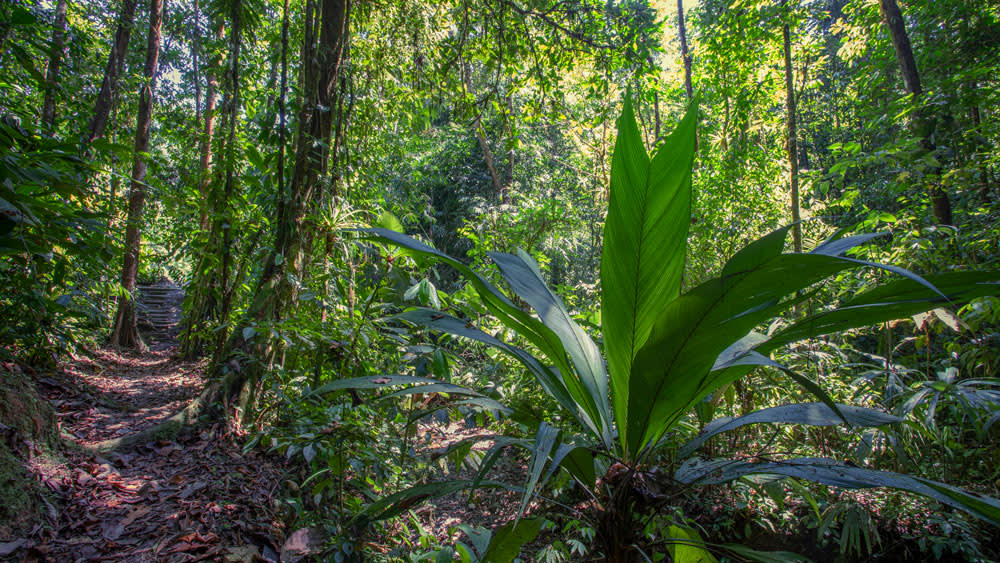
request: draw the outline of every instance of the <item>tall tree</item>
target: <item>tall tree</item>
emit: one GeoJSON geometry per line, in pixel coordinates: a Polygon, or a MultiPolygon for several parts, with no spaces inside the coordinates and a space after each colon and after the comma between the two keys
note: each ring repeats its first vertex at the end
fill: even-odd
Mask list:
{"type": "MultiPolygon", "coordinates": [[[[923,91],[919,74],[901,10],[895,0],[880,0],[880,7],[884,22],[890,34],[900,69],[906,92],[912,96],[915,103],[918,103],[923,91]]],[[[934,218],[940,224],[953,225],[951,203],[948,195],[937,182],[940,169],[933,172],[934,178],[930,187],[930,194],[934,218]]],[[[913,124],[923,149],[928,152],[933,152],[937,149],[931,134],[932,124],[925,111],[918,108],[913,124]]]]}
{"type": "Polygon", "coordinates": [[[216,373],[226,373],[227,377],[207,391],[180,416],[185,418],[196,412],[208,402],[219,397],[238,402],[245,416],[250,413],[253,400],[252,394],[243,391],[253,389],[257,379],[279,350],[279,344],[264,334],[241,330],[252,325],[282,321],[295,301],[295,286],[289,274],[301,277],[308,257],[302,252],[308,247],[311,233],[302,227],[304,217],[313,207],[329,162],[332,128],[339,89],[339,79],[345,57],[350,17],[350,0],[321,0],[316,3],[308,2],[302,64],[304,89],[297,122],[298,127],[293,170],[287,193],[282,195],[278,219],[274,228],[274,242],[244,317],[217,357],[216,373]],[[309,6],[315,6],[316,14],[309,14],[309,6]]]}
{"type": "MultiPolygon", "coordinates": [[[[205,72],[207,83],[204,108],[201,113],[203,118],[202,125],[203,129],[200,141],[200,153],[198,183],[198,191],[201,197],[199,204],[199,227],[201,232],[207,231],[209,227],[208,218],[208,190],[210,182],[210,169],[212,162],[212,147],[216,118],[216,98],[218,86],[217,70],[221,64],[221,57],[214,56],[205,72]]],[[[224,26],[221,22],[217,27],[216,34],[217,39],[221,41],[224,34],[224,26]]]]}
{"type": "Polygon", "coordinates": [[[118,81],[122,72],[130,36],[134,21],[137,0],[122,0],[121,11],[119,15],[117,28],[109,56],[101,86],[95,102],[94,114],[89,124],[86,141],[88,145],[104,135],[112,108],[115,95],[117,91],[118,81]]]}
{"type": "MultiPolygon", "coordinates": [[[[221,261],[218,282],[220,297],[218,319],[228,319],[231,307],[231,291],[230,276],[232,268],[232,234],[231,203],[236,187],[236,134],[240,101],[239,72],[241,41],[241,28],[240,13],[242,9],[242,0],[233,0],[231,5],[230,62],[227,81],[229,85],[228,130],[226,145],[226,166],[222,197],[216,199],[221,208],[216,210],[218,224],[214,229],[217,233],[221,233],[221,261]]],[[[220,347],[224,341],[226,333],[221,330],[218,335],[220,347]]]]}
{"type": "Polygon", "coordinates": [[[678,20],[678,32],[684,69],[684,78],[685,90],[687,98],[690,101],[693,96],[693,90],[691,74],[692,72],[692,61],[688,47],[684,11],[683,0],[677,0],[678,20]]]}
{"type": "Polygon", "coordinates": [[[45,93],[43,102],[42,121],[46,128],[50,131],[54,129],[56,112],[55,95],[58,85],[60,67],[64,49],[66,26],[67,0],[58,0],[55,11],[52,38],[50,46],[51,50],[46,75],[45,93]]]}
{"type": "MultiPolygon", "coordinates": [[[[201,356],[210,340],[205,337],[205,325],[223,319],[222,307],[229,267],[221,258],[228,255],[227,243],[222,240],[232,230],[223,214],[227,208],[234,180],[235,160],[234,146],[238,112],[238,74],[240,31],[239,12],[241,1],[235,0],[230,16],[229,62],[225,72],[225,90],[224,103],[228,110],[224,114],[229,134],[219,141],[225,143],[225,182],[223,194],[211,190],[212,145],[216,118],[216,91],[218,87],[217,73],[222,65],[221,56],[214,56],[206,71],[207,79],[206,105],[204,113],[204,128],[201,138],[198,184],[199,199],[199,252],[190,290],[187,294],[180,340],[180,353],[184,358],[193,359],[201,356]]],[[[215,35],[220,42],[223,38],[225,26],[221,17],[215,35]]],[[[226,332],[220,331],[218,336],[223,339],[226,332]]]]}
{"type": "Polygon", "coordinates": [[[121,283],[124,293],[119,298],[110,341],[113,346],[124,348],[145,348],[137,329],[134,295],[138,270],[141,241],[141,223],[145,199],[147,194],[145,181],[148,165],[146,158],[149,150],[150,129],[161,39],[161,26],[163,14],[163,0],[151,0],[146,54],[144,68],[144,84],[140,88],[128,210],[128,215],[121,278],[121,283]]]}
{"type": "Polygon", "coordinates": [[[802,236],[800,220],[799,181],[797,136],[796,105],[791,54],[790,26],[787,21],[782,26],[785,89],[786,111],[786,146],[789,169],[789,182],[791,197],[791,210],[793,225],[793,247],[795,252],[802,252],[802,236]]]}

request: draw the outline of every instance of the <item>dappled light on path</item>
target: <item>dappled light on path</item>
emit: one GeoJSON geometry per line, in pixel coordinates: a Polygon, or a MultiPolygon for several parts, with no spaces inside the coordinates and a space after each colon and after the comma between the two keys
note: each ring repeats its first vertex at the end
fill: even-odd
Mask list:
{"type": "MultiPolygon", "coordinates": [[[[48,529],[37,529],[25,553],[38,555],[41,560],[68,561],[90,560],[153,561],[224,560],[228,555],[240,560],[275,557],[285,533],[280,522],[276,493],[281,469],[257,453],[241,454],[242,438],[232,436],[222,424],[206,428],[189,430],[142,444],[131,450],[98,454],[85,450],[67,450],[64,464],[36,463],[33,470],[54,497],[47,509],[48,529]]],[[[175,361],[170,355],[172,350],[135,354],[98,350],[89,358],[77,358],[66,364],[63,371],[43,380],[39,390],[58,410],[64,437],[86,447],[111,438],[132,434],[156,423],[177,411],[198,392],[204,378],[200,364],[175,361]]]]}

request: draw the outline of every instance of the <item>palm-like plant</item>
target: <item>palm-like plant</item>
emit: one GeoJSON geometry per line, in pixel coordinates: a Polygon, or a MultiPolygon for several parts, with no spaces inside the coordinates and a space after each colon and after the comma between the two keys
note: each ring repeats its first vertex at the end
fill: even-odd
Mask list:
{"type": "MultiPolygon", "coordinates": [[[[461,319],[429,308],[401,314],[406,320],[496,346],[522,363],[563,409],[578,421],[582,434],[560,440],[558,430],[542,422],[533,441],[499,440],[483,461],[480,478],[503,446],[522,445],[532,452],[524,504],[560,466],[593,493],[602,511],[597,525],[600,547],[608,561],[638,561],[636,516],[663,498],[663,486],[650,484],[666,472],[650,469],[652,454],[695,404],[761,366],[778,367],[816,395],[821,402],[772,408],[708,424],[695,440],[679,449],[677,463],[664,486],[723,483],[751,473],[785,475],[843,487],[894,487],[922,494],[1000,525],[1000,502],[916,477],[875,471],[818,458],[765,461],[706,460],[690,456],[711,436],[746,424],[772,422],[818,425],[849,424],[877,427],[900,419],[875,410],[834,404],[816,384],[776,364],[767,354],[780,347],[806,338],[908,316],[951,302],[997,293],[1000,273],[956,272],[923,278],[903,269],[847,257],[844,253],[878,235],[860,235],[829,240],[807,253],[783,253],[788,226],[747,246],[727,262],[719,276],[680,294],[691,205],[691,173],[694,151],[695,113],[693,109],[651,157],[645,151],[630,105],[626,103],[614,152],[602,261],[602,328],[606,362],[594,341],[573,319],[558,296],[546,287],[536,263],[526,254],[490,254],[513,293],[533,309],[535,316],[514,305],[500,290],[459,261],[400,233],[384,229],[367,230],[373,238],[452,266],[466,276],[492,314],[528,342],[533,352],[502,342],[461,319]],[[838,307],[801,318],[768,338],[753,329],[808,297],[810,287],[842,271],[859,268],[877,268],[898,274],[899,279],[860,293],[838,307]]],[[[455,484],[400,493],[373,507],[391,515],[396,501],[454,490],[455,484]]],[[[351,386],[353,382],[338,382],[318,392],[351,386]]]]}

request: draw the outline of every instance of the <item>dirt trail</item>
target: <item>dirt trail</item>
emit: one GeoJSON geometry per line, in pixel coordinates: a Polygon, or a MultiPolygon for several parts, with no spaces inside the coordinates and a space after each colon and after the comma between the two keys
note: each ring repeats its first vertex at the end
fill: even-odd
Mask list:
{"type": "MultiPolygon", "coordinates": [[[[275,462],[256,453],[241,454],[241,439],[217,425],[142,444],[130,451],[103,456],[72,449],[64,453],[65,464],[46,463],[37,457],[33,469],[57,500],[47,507],[49,527],[40,526],[12,558],[27,561],[230,561],[277,560],[284,532],[277,514],[276,492],[282,471],[275,462]]],[[[39,392],[56,407],[64,435],[84,447],[137,432],[154,424],[180,408],[202,388],[203,366],[171,359],[173,349],[161,346],[159,351],[135,354],[98,350],[92,357],[70,360],[55,375],[39,380],[39,392]]]]}

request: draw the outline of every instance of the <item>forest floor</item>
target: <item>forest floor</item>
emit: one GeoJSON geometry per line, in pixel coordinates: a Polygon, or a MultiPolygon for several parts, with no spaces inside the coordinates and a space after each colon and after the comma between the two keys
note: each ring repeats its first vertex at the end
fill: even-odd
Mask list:
{"type": "Polygon", "coordinates": [[[48,526],[40,526],[28,537],[6,544],[10,555],[24,561],[219,561],[278,560],[285,531],[278,516],[276,494],[283,471],[278,462],[254,452],[243,455],[240,438],[220,425],[190,430],[142,444],[133,449],[103,455],[91,453],[99,442],[140,432],[180,409],[203,388],[203,364],[177,361],[169,344],[162,344],[145,353],[121,353],[103,349],[68,361],[50,376],[39,379],[38,391],[55,407],[63,435],[81,447],[66,449],[59,464],[36,456],[31,470],[52,493],[52,503],[45,500],[48,526]]]}
{"type": "MultiPolygon", "coordinates": [[[[70,562],[93,561],[156,562],[205,561],[293,561],[297,541],[281,520],[281,484],[288,469],[281,458],[241,449],[247,438],[222,424],[186,430],[119,451],[95,453],[102,442],[127,436],[151,427],[182,408],[204,388],[204,362],[186,362],[175,359],[175,342],[170,338],[141,353],[97,349],[84,356],[70,357],[50,374],[35,379],[39,394],[54,407],[66,448],[57,456],[29,456],[30,470],[48,493],[43,501],[46,522],[24,537],[0,542],[0,560],[70,562]]],[[[510,491],[492,490],[479,492],[473,500],[464,492],[442,497],[415,509],[409,528],[401,522],[382,529],[366,542],[372,551],[392,558],[401,544],[416,547],[429,535],[448,543],[461,538],[455,526],[461,523],[490,529],[515,517],[521,496],[510,491]]],[[[420,433],[436,437],[417,449],[431,451],[460,439],[491,432],[462,422],[441,423],[420,424],[420,433]]],[[[506,454],[490,477],[513,483],[524,481],[524,460],[506,454]]],[[[445,478],[472,478],[476,472],[466,468],[445,478]]],[[[485,443],[473,449],[485,450],[485,443]]]]}

